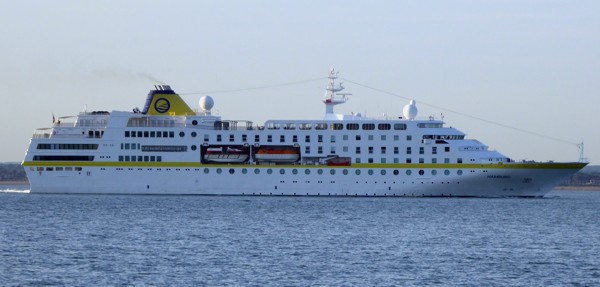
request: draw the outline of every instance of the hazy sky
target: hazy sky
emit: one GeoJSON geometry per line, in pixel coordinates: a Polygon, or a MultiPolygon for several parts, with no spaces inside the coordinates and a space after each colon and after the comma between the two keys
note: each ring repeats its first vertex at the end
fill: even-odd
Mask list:
{"type": "MultiPolygon", "coordinates": [[[[179,93],[199,93],[184,97],[195,108],[201,95],[209,93],[216,101],[213,111],[228,119],[242,119],[260,122],[269,119],[320,119],[324,113],[322,100],[328,69],[335,67],[345,79],[417,101],[420,117],[444,115],[446,123],[514,159],[576,161],[580,154],[575,144],[583,140],[586,154],[593,164],[600,164],[600,1],[510,1],[164,1],[0,1],[0,74],[2,113],[0,161],[22,161],[34,128],[50,127],[52,116],[76,115],[87,105],[88,110],[130,110],[143,105],[154,78],[170,85],[179,93]],[[301,84],[262,89],[244,89],[320,78],[324,79],[301,84]],[[537,133],[543,137],[492,124],[487,121],[537,133]],[[224,90],[242,90],[233,92],[215,92],[224,90]]],[[[354,93],[346,104],[336,108],[338,112],[359,112],[375,117],[399,115],[407,100],[345,81],[346,92],[354,93]]]]}

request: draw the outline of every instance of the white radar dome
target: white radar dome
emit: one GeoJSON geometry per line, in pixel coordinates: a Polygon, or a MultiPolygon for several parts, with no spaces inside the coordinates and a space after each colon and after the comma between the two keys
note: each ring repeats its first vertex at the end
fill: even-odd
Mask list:
{"type": "Polygon", "coordinates": [[[417,107],[416,106],[416,102],[413,100],[411,100],[409,104],[404,106],[403,111],[403,116],[407,119],[412,120],[416,118],[418,111],[417,107]]]}
{"type": "Polygon", "coordinates": [[[202,96],[199,101],[199,105],[203,112],[210,112],[214,105],[214,100],[209,96],[202,96]]]}

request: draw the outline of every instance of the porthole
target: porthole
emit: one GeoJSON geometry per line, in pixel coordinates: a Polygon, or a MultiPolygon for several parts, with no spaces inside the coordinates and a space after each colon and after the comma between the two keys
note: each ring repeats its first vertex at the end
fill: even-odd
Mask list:
{"type": "Polygon", "coordinates": [[[412,171],[410,170],[406,170],[406,175],[411,175],[412,171]]]}
{"type": "Polygon", "coordinates": [[[191,135],[192,137],[196,137],[197,135],[197,133],[196,132],[192,132],[191,135]]]}
{"type": "Polygon", "coordinates": [[[298,173],[298,170],[297,169],[293,169],[292,172],[294,175],[298,173]]]}
{"type": "Polygon", "coordinates": [[[198,121],[197,120],[193,120],[192,122],[192,126],[193,124],[194,126],[198,124],[198,121]]]}
{"type": "Polygon", "coordinates": [[[356,168],[355,173],[356,175],[360,175],[361,174],[361,170],[357,169],[356,168]]]}
{"type": "Polygon", "coordinates": [[[195,151],[197,148],[195,145],[192,145],[191,148],[191,150],[195,151]]]}
{"type": "Polygon", "coordinates": [[[310,170],[309,169],[305,169],[305,174],[308,175],[310,174],[310,170]]]}
{"type": "Polygon", "coordinates": [[[348,170],[346,169],[344,169],[343,172],[344,175],[347,175],[348,174],[348,170]]]}
{"type": "Polygon", "coordinates": [[[270,174],[272,174],[273,170],[272,172],[272,169],[267,169],[267,173],[270,174]]]}
{"type": "Polygon", "coordinates": [[[183,131],[179,133],[180,138],[181,137],[184,137],[185,135],[185,134],[183,131]]]}
{"type": "Polygon", "coordinates": [[[255,170],[254,168],[254,173],[257,174],[261,173],[260,172],[260,169],[256,168],[255,170]]]}
{"type": "Polygon", "coordinates": [[[398,175],[399,173],[399,171],[398,170],[394,170],[393,173],[394,175],[398,175]]]}
{"type": "Polygon", "coordinates": [[[419,172],[419,175],[423,176],[421,175],[424,175],[425,172],[423,171],[425,170],[419,170],[418,174],[419,172]]]}
{"type": "Polygon", "coordinates": [[[280,174],[283,174],[281,175],[285,174],[285,170],[284,169],[280,169],[280,174]]]}
{"type": "Polygon", "coordinates": [[[437,174],[437,170],[433,170],[431,171],[432,175],[436,175],[437,174]]]}
{"type": "Polygon", "coordinates": [[[243,168],[242,171],[243,174],[247,174],[247,169],[245,168],[243,168]]]}
{"type": "Polygon", "coordinates": [[[331,175],[335,175],[335,169],[331,169],[330,172],[331,175]]]}
{"type": "Polygon", "coordinates": [[[457,173],[458,175],[462,175],[463,173],[463,171],[462,170],[458,170],[457,173]]]}
{"type": "Polygon", "coordinates": [[[230,168],[229,171],[230,174],[234,174],[235,172],[236,171],[232,168],[230,168]]]}
{"type": "Polygon", "coordinates": [[[318,169],[318,173],[320,176],[323,172],[323,170],[322,169],[318,169]]]}
{"type": "Polygon", "coordinates": [[[445,170],[444,173],[445,175],[449,175],[450,173],[450,171],[449,170],[445,170]]]}
{"type": "Polygon", "coordinates": [[[380,171],[381,175],[386,175],[386,170],[382,170],[380,171]]]}
{"type": "Polygon", "coordinates": [[[218,173],[216,174],[221,174],[222,173],[222,169],[221,168],[217,168],[216,172],[218,173]]]}
{"type": "Polygon", "coordinates": [[[209,169],[208,168],[204,168],[204,173],[207,174],[209,173],[209,169]]]}
{"type": "Polygon", "coordinates": [[[371,175],[373,175],[374,171],[373,173],[373,170],[369,169],[371,170],[368,170],[368,174],[371,175]]]}

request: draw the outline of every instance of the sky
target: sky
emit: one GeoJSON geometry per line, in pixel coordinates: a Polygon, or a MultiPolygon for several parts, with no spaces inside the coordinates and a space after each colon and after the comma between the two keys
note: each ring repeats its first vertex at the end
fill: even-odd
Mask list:
{"type": "Polygon", "coordinates": [[[338,113],[359,112],[371,117],[398,117],[410,98],[416,100],[420,118],[443,118],[446,123],[515,160],[558,161],[577,161],[579,157],[578,143],[583,142],[585,155],[595,166],[600,164],[600,6],[600,1],[506,0],[404,1],[143,1],[54,1],[0,0],[0,98],[3,102],[0,162],[22,162],[34,129],[51,126],[52,116],[74,115],[84,110],[131,110],[136,107],[142,108],[147,94],[154,84],[168,84],[196,109],[200,96],[209,95],[216,101],[212,112],[226,119],[262,122],[269,119],[321,119],[324,114],[323,97],[328,71],[335,67],[348,93],[352,93],[347,104],[335,107],[338,113]]]}

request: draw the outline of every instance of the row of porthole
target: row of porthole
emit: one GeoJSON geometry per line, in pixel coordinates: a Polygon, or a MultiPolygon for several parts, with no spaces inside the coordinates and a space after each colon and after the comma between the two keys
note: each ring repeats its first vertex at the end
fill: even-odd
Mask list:
{"type": "MultiPolygon", "coordinates": [[[[332,176],[336,174],[336,169],[330,169],[329,172],[332,176]]],[[[216,174],[220,174],[224,171],[220,168],[216,168],[216,174]]],[[[311,173],[311,169],[305,169],[304,172],[307,176],[311,173]]],[[[241,170],[242,174],[248,174],[248,169],[244,168],[241,170]]],[[[235,169],[231,168],[227,171],[231,174],[235,174],[235,169]]],[[[270,168],[266,170],[267,174],[272,174],[274,170],[270,168]]],[[[366,172],[370,175],[374,175],[374,170],[370,169],[366,172]]],[[[381,175],[386,175],[387,171],[383,169],[379,171],[381,175]]],[[[279,173],[283,175],[287,172],[285,169],[280,169],[279,173]]],[[[418,174],[422,176],[426,173],[424,170],[419,170],[418,174]]],[[[253,170],[255,174],[260,174],[260,169],[257,168],[253,170]]],[[[361,170],[356,168],[355,173],[357,175],[361,175],[361,170]]],[[[204,173],[207,174],[211,171],[209,168],[204,168],[204,173]]],[[[345,176],[349,173],[347,169],[343,169],[342,172],[345,176]]],[[[298,169],[292,169],[292,174],[298,174],[298,169]]],[[[320,175],[324,173],[323,169],[318,169],[317,172],[320,175]]],[[[406,170],[406,175],[412,175],[412,170],[406,170]]],[[[432,170],[430,175],[437,175],[437,170],[432,170]]],[[[450,170],[444,170],[444,175],[450,175],[450,170]]],[[[460,170],[457,170],[457,175],[462,175],[464,171],[460,170]]],[[[394,176],[399,174],[399,170],[394,170],[393,172],[394,176]]]]}

